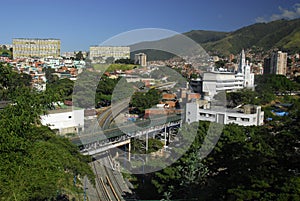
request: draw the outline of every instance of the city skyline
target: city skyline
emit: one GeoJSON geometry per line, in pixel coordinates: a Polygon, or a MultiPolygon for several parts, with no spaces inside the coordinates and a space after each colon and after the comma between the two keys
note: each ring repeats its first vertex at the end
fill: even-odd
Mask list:
{"type": "MultiPolygon", "coordinates": [[[[14,0],[1,3],[2,10],[1,14],[3,30],[0,39],[0,44],[11,44],[13,38],[57,38],[61,40],[61,52],[82,50],[87,51],[91,45],[98,45],[115,36],[135,29],[154,28],[165,29],[180,33],[196,30],[233,31],[245,26],[253,24],[257,22],[266,22],[283,18],[288,19],[294,19],[300,17],[300,2],[295,0],[287,1],[274,0],[245,2],[235,1],[227,1],[225,2],[216,0],[207,2],[192,0],[187,2],[183,2],[178,0],[172,1],[168,0],[164,1],[155,0],[150,2],[136,1],[135,0],[128,2],[118,0],[110,1],[101,1],[91,0],[84,3],[77,1],[60,1],[56,0],[52,1],[40,1],[32,0],[26,1],[14,0]]],[[[152,35],[151,40],[158,39],[163,36],[156,36],[152,35]]]]}

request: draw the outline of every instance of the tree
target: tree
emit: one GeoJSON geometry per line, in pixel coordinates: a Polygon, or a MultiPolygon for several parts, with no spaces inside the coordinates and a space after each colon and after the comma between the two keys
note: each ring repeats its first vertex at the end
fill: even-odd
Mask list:
{"type": "Polygon", "coordinates": [[[68,197],[67,195],[73,196],[82,188],[73,185],[73,176],[82,177],[86,174],[93,181],[93,173],[87,163],[90,159],[80,154],[77,147],[66,139],[57,136],[48,127],[41,125],[39,116],[52,106],[53,101],[57,101],[56,96],[49,91],[43,92],[36,92],[29,87],[21,84],[17,86],[9,84],[18,81],[11,82],[11,74],[14,74],[7,69],[8,73],[4,76],[9,79],[2,79],[1,86],[5,86],[3,89],[8,91],[8,98],[14,104],[10,104],[0,111],[0,140],[1,144],[0,149],[0,200],[55,200],[59,197],[68,197]]]}
{"type": "Polygon", "coordinates": [[[159,100],[161,100],[161,92],[155,89],[150,89],[150,90],[145,93],[146,92],[135,92],[133,95],[130,103],[132,107],[136,107],[138,109],[140,114],[144,113],[145,109],[151,108],[153,106],[159,103],[159,100]]]}
{"type": "Polygon", "coordinates": [[[115,58],[113,57],[107,57],[105,61],[106,64],[110,64],[114,63],[115,58]]]}
{"type": "Polygon", "coordinates": [[[115,63],[118,64],[134,64],[134,61],[128,58],[129,59],[124,59],[123,58],[115,60],[115,63]]]}
{"type": "Polygon", "coordinates": [[[1,100],[7,100],[9,99],[9,95],[17,89],[17,88],[22,87],[29,87],[31,84],[31,76],[23,73],[19,74],[16,72],[12,71],[12,69],[10,66],[2,64],[0,64],[0,91],[1,97],[0,95],[1,100]]]}
{"type": "MultiPolygon", "coordinates": [[[[244,127],[233,124],[226,125],[219,140],[214,148],[207,157],[201,160],[197,152],[203,145],[205,135],[208,131],[209,126],[209,122],[199,122],[197,135],[189,150],[175,163],[161,171],[154,174],[153,182],[159,193],[163,196],[164,192],[168,192],[173,199],[198,200],[299,200],[299,194],[300,178],[298,173],[299,155],[298,151],[300,138],[298,134],[300,126],[299,122],[299,114],[295,114],[293,118],[281,125],[276,125],[275,131],[277,135],[272,135],[271,130],[267,127],[244,127]],[[171,183],[175,190],[171,191],[166,187],[171,183]]],[[[189,128],[182,130],[188,136],[189,128]]],[[[299,108],[297,104],[294,109],[299,108]]]]}
{"type": "Polygon", "coordinates": [[[67,78],[63,78],[65,79],[59,79],[47,84],[46,90],[50,90],[56,92],[59,96],[61,101],[62,100],[72,100],[73,91],[74,85],[74,81],[71,80],[67,78]]]}
{"type": "Polygon", "coordinates": [[[75,54],[75,60],[84,60],[84,57],[82,51],[79,51],[79,52],[75,54]]]}
{"type": "Polygon", "coordinates": [[[55,71],[55,70],[49,67],[48,67],[44,69],[45,73],[45,78],[46,76],[47,83],[52,83],[58,80],[59,79],[57,75],[53,75],[53,74],[55,71]]]}

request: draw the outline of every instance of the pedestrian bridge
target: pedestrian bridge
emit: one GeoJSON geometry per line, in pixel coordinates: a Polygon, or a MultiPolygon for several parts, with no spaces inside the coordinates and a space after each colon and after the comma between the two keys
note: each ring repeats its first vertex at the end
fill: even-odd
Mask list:
{"type": "Polygon", "coordinates": [[[114,128],[106,129],[102,131],[87,133],[82,133],[75,137],[70,139],[73,143],[80,147],[81,153],[85,155],[95,155],[114,148],[128,144],[130,150],[130,140],[133,138],[144,136],[146,137],[146,150],[147,148],[147,141],[149,136],[152,136],[156,133],[161,132],[165,132],[165,145],[166,143],[166,134],[170,128],[177,127],[181,126],[182,122],[181,115],[171,115],[167,116],[164,116],[136,122],[114,128]]]}

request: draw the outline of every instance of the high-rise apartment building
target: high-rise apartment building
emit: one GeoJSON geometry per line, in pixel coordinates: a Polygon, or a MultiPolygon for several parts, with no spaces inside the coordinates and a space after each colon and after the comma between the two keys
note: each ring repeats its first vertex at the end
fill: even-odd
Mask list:
{"type": "Polygon", "coordinates": [[[271,58],[266,58],[264,61],[264,74],[277,74],[286,75],[287,67],[287,53],[282,52],[280,51],[276,51],[278,52],[273,52],[270,57],[271,58]]]}
{"type": "Polygon", "coordinates": [[[138,64],[144,67],[145,66],[147,66],[147,55],[143,53],[137,53],[139,54],[135,54],[135,64],[138,64]]]}
{"type": "Polygon", "coordinates": [[[273,53],[271,59],[271,69],[273,74],[277,74],[286,75],[287,61],[287,53],[283,53],[285,52],[278,51],[278,52],[273,53]]]}
{"type": "Polygon", "coordinates": [[[121,59],[129,59],[130,57],[130,47],[126,46],[90,46],[90,54],[89,56],[92,62],[95,63],[105,63],[107,58],[112,57],[110,58],[114,58],[114,60],[121,59]]]}
{"type": "Polygon", "coordinates": [[[56,58],[60,56],[60,49],[61,43],[59,39],[41,39],[37,38],[33,39],[29,38],[16,38],[14,39],[13,40],[13,58],[17,58],[36,57],[42,58],[47,57],[52,57],[56,58]]]}

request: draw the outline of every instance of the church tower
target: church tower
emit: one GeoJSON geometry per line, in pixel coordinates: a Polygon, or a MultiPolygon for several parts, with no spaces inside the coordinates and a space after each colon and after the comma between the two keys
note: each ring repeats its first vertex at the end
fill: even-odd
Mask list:
{"type": "Polygon", "coordinates": [[[243,49],[240,55],[239,65],[238,69],[238,73],[240,73],[244,74],[244,69],[246,65],[246,61],[244,49],[243,49]]]}
{"type": "Polygon", "coordinates": [[[248,60],[247,59],[247,63],[244,68],[244,87],[249,88],[253,88],[254,86],[254,75],[255,74],[251,73],[251,67],[248,60]]]}

